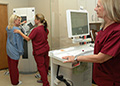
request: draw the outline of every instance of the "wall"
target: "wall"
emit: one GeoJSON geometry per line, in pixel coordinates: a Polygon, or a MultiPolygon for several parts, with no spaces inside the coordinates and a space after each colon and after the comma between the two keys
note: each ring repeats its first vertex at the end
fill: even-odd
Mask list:
{"type": "Polygon", "coordinates": [[[47,20],[49,32],[50,32],[48,38],[49,44],[51,48],[51,25],[50,21],[51,23],[50,9],[50,0],[29,0],[28,5],[30,7],[35,7],[35,12],[38,13],[42,13],[45,17],[46,21],[47,20]]]}
{"type": "Polygon", "coordinates": [[[52,43],[51,41],[51,46],[53,50],[55,49],[59,49],[60,45],[60,35],[59,22],[59,7],[58,0],[51,0],[51,37],[52,43]]]}
{"type": "Polygon", "coordinates": [[[13,8],[17,8],[28,7],[35,7],[36,12],[35,10],[36,13],[41,13],[45,15],[43,16],[45,16],[48,23],[48,28],[50,32],[49,37],[48,36],[49,40],[48,38],[49,44],[51,47],[51,33],[50,26],[51,28],[50,17],[51,19],[50,12],[50,0],[0,0],[0,4],[7,4],[8,6],[8,20],[11,15],[13,11],[13,8]]]}
{"type": "Polygon", "coordinates": [[[50,46],[52,50],[66,47],[72,46],[76,45],[72,43],[71,39],[68,38],[67,30],[66,17],[66,10],[69,9],[74,9],[78,10],[79,9],[78,6],[78,0],[68,0],[70,1],[66,0],[29,0],[28,5],[31,7],[35,7],[36,11],[36,13],[40,13],[44,14],[44,17],[45,15],[47,22],[48,20],[48,28],[50,32],[48,39],[49,43],[50,46]]]}
{"type": "Polygon", "coordinates": [[[12,13],[13,8],[26,7],[35,7],[36,13],[41,13],[45,15],[43,16],[45,16],[48,23],[48,27],[50,34],[49,32],[49,36],[48,38],[49,44],[52,50],[55,49],[57,49],[71,46],[75,46],[77,44],[73,44],[71,40],[71,39],[68,38],[67,28],[66,19],[66,10],[69,9],[73,9],[78,10],[79,8],[79,3],[77,3],[81,0],[68,0],[70,1],[66,0],[0,0],[0,3],[7,3],[8,5],[8,19],[12,13]]]}
{"type": "Polygon", "coordinates": [[[52,37],[52,42],[53,40],[52,45],[52,49],[56,49],[63,48],[71,46],[75,46],[77,44],[73,44],[71,39],[68,38],[67,27],[66,14],[66,10],[69,9],[73,9],[77,10],[79,9],[78,6],[78,1],[76,0],[68,0],[70,1],[66,0],[51,0],[51,9],[52,23],[52,27],[51,25],[52,31],[52,35],[55,35],[53,36],[52,37]],[[56,42],[57,46],[54,46],[56,42]]]}
{"type": "MultiPolygon", "coordinates": [[[[66,10],[70,9],[75,10],[79,10],[80,8],[80,6],[84,6],[85,8],[86,9],[87,9],[90,14],[90,16],[92,16],[95,12],[94,10],[96,2],[98,1],[96,0],[91,0],[93,1],[87,0],[51,0],[51,15],[52,19],[51,17],[52,23],[51,21],[52,25],[51,28],[52,32],[51,30],[52,34],[52,49],[56,49],[68,47],[73,46],[79,45],[79,43],[75,44],[73,44],[71,39],[68,38],[67,26],[66,15],[66,10]]],[[[91,17],[89,18],[91,19],[91,17]]]]}
{"type": "Polygon", "coordinates": [[[0,0],[0,4],[8,4],[8,20],[11,15],[13,11],[13,8],[26,7],[28,7],[28,0],[0,0]]]}

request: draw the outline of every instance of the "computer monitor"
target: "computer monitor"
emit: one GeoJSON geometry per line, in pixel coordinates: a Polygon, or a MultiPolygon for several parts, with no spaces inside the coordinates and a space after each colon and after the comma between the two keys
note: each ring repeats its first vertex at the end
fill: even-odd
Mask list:
{"type": "Polygon", "coordinates": [[[68,10],[66,11],[67,15],[67,24],[68,36],[69,38],[82,36],[87,35],[89,35],[90,31],[89,30],[89,22],[88,18],[89,20],[88,16],[88,12],[85,10],[68,10]]]}

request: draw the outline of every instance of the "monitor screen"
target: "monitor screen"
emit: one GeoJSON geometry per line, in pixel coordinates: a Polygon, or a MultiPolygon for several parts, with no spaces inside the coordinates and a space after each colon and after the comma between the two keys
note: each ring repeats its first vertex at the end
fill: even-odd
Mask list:
{"type": "Polygon", "coordinates": [[[68,36],[69,38],[74,37],[82,36],[90,34],[89,33],[89,23],[88,18],[89,20],[88,16],[88,12],[84,10],[67,10],[67,22],[68,36]]]}
{"type": "Polygon", "coordinates": [[[27,21],[27,16],[21,16],[22,19],[21,22],[26,21],[27,21]]]}

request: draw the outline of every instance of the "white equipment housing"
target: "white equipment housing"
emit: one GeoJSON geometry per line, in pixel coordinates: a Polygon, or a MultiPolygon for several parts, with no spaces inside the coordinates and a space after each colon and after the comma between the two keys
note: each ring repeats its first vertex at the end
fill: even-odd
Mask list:
{"type": "Polygon", "coordinates": [[[87,45],[83,45],[71,47],[57,50],[50,51],[49,54],[51,61],[51,86],[67,86],[66,84],[61,81],[57,79],[56,75],[58,66],[59,64],[61,67],[59,73],[59,75],[63,75],[66,80],[70,83],[72,82],[74,84],[69,86],[91,86],[92,84],[92,63],[86,62],[80,62],[80,64],[76,63],[64,63],[62,62],[66,60],[62,59],[63,56],[74,56],[79,55],[77,56],[89,55],[93,54],[93,49],[94,51],[93,44],[85,44],[87,45]]]}
{"type": "MultiPolygon", "coordinates": [[[[32,48],[32,42],[31,41],[27,42],[28,41],[24,40],[24,56],[23,54],[21,59],[20,57],[19,68],[19,72],[24,73],[32,73],[37,72],[36,61],[35,63],[34,56],[32,54],[33,49],[32,48]]],[[[27,21],[27,23],[26,23],[22,26],[21,24],[22,30],[24,33],[24,34],[28,34],[29,31],[29,34],[32,29],[32,26],[34,26],[34,22],[35,12],[35,8],[33,7],[31,8],[14,8],[13,10],[13,14],[20,16],[22,19],[22,21],[27,21]]]]}

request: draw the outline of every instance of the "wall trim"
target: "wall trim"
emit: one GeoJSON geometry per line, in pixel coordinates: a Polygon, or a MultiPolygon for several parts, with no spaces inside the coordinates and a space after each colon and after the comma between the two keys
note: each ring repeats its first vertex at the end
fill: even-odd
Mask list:
{"type": "Polygon", "coordinates": [[[4,2],[0,1],[0,4],[6,5],[10,4],[8,2],[4,2]]]}

